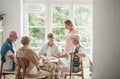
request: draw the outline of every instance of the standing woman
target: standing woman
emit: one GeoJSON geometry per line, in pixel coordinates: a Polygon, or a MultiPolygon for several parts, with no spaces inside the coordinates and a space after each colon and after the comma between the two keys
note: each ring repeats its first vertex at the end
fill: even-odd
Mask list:
{"type": "Polygon", "coordinates": [[[70,55],[69,55],[72,50],[74,46],[71,41],[71,36],[75,34],[78,34],[78,32],[76,31],[72,21],[69,19],[68,19],[64,21],[65,27],[68,31],[66,34],[65,39],[65,47],[64,54],[60,55],[56,55],[57,58],[66,58],[66,62],[64,62],[65,64],[65,66],[61,66],[62,76],[64,79],[64,72],[69,72],[69,68],[68,68],[70,65],[70,55]]]}
{"type": "Polygon", "coordinates": [[[66,41],[65,44],[66,42],[65,49],[64,53],[68,53],[73,47],[73,45],[71,41],[70,36],[77,33],[78,35],[78,33],[75,29],[73,23],[70,19],[66,19],[68,20],[65,20],[64,25],[65,23],[65,27],[68,31],[65,37],[66,41]]]}
{"type": "Polygon", "coordinates": [[[69,19],[68,19],[64,21],[65,27],[68,31],[66,34],[65,39],[65,45],[64,54],[59,56],[55,56],[59,58],[64,58],[68,57],[69,52],[70,52],[73,47],[73,45],[71,41],[70,36],[74,34],[78,34],[78,32],[76,31],[72,21],[69,19]]]}

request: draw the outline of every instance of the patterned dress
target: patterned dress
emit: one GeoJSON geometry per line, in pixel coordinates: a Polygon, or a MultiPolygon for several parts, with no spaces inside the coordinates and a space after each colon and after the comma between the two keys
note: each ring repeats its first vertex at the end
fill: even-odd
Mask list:
{"type": "Polygon", "coordinates": [[[44,64],[42,64],[44,65],[39,68],[46,71],[47,71],[51,73],[52,73],[52,78],[50,79],[61,79],[61,70],[59,66],[59,63],[57,62],[48,62],[44,64]]]}

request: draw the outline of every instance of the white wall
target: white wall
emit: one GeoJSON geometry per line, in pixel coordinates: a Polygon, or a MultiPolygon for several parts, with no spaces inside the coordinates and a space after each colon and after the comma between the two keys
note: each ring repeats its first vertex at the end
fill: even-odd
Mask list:
{"type": "MultiPolygon", "coordinates": [[[[22,24],[21,17],[22,16],[21,13],[22,12],[21,9],[22,4],[21,6],[22,0],[0,0],[0,12],[5,12],[6,14],[6,15],[3,21],[4,31],[4,35],[3,39],[5,40],[8,36],[9,32],[13,30],[17,31],[18,35],[19,33],[19,38],[21,35],[22,24]]],[[[15,43],[17,43],[17,48],[19,45],[19,40],[15,43]]]]}
{"type": "Polygon", "coordinates": [[[120,0],[94,0],[93,3],[93,49],[94,65],[94,70],[93,79],[120,79],[120,58],[119,60],[120,54],[120,0]]]}

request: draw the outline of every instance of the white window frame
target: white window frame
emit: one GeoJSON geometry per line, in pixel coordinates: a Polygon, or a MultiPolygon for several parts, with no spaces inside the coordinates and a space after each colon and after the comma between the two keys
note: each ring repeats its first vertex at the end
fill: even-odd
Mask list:
{"type": "MultiPolygon", "coordinates": [[[[51,12],[52,14],[51,10],[51,6],[54,5],[69,5],[70,6],[69,13],[70,11],[69,15],[71,19],[75,19],[72,17],[74,17],[73,10],[73,6],[76,5],[91,5],[91,9],[92,7],[92,0],[81,0],[77,1],[73,0],[65,0],[67,1],[64,0],[60,1],[62,0],[55,1],[57,0],[41,0],[37,1],[37,3],[38,3],[46,5],[45,6],[45,41],[47,41],[47,37],[46,37],[48,33],[52,32],[52,23],[51,25],[52,21],[51,17],[52,19],[51,12]]],[[[28,25],[29,27],[27,19],[29,18],[25,15],[27,15],[29,11],[25,11],[24,9],[23,13],[24,11],[23,18],[24,18],[23,21],[23,26],[26,28],[23,29],[23,33],[24,35],[28,35],[28,25]]],[[[31,0],[29,3],[29,0],[27,1],[28,0],[24,1],[23,5],[24,7],[24,4],[28,4],[33,2],[33,4],[36,3],[35,1],[34,3],[34,0],[33,1],[31,0]]],[[[92,60],[92,56],[93,56],[91,52],[91,57],[90,57],[92,60]]],[[[92,53],[92,48],[91,51],[92,53]]],[[[92,30],[91,31],[92,33],[92,30]]]]}

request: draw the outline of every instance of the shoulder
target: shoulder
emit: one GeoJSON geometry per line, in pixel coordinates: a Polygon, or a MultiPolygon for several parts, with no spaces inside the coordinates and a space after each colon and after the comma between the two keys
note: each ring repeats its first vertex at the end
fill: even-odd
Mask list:
{"type": "Polygon", "coordinates": [[[55,41],[54,46],[57,47],[57,43],[55,41]]]}
{"type": "Polygon", "coordinates": [[[79,48],[79,52],[81,53],[85,53],[85,49],[81,46],[79,48]]]}
{"type": "Polygon", "coordinates": [[[32,48],[28,47],[27,48],[26,47],[27,51],[32,52],[34,52],[32,48]]]}
{"type": "Polygon", "coordinates": [[[48,42],[46,43],[41,47],[43,48],[47,46],[48,46],[48,42]]]}
{"type": "Polygon", "coordinates": [[[75,29],[73,29],[72,31],[73,33],[77,33],[79,32],[75,29]]]}

